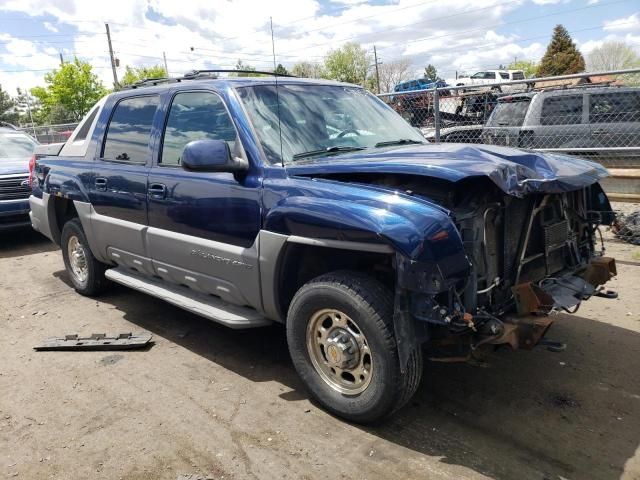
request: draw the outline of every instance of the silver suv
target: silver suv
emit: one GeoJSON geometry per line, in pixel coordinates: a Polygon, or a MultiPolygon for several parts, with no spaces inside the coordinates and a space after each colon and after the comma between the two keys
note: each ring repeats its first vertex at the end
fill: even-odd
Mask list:
{"type": "Polygon", "coordinates": [[[640,87],[583,87],[522,93],[500,97],[481,134],[481,143],[539,149],[552,148],[600,148],[640,146],[640,87]]]}

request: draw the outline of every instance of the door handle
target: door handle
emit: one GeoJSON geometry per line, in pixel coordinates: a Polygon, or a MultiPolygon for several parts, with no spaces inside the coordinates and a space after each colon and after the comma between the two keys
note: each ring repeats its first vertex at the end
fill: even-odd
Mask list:
{"type": "Polygon", "coordinates": [[[95,180],[95,184],[96,190],[101,191],[106,191],[107,187],[107,178],[101,177],[97,177],[95,180]]]}
{"type": "Polygon", "coordinates": [[[157,183],[153,183],[149,185],[148,189],[148,193],[151,198],[162,199],[166,197],[167,187],[163,184],[157,183]]]}
{"type": "Polygon", "coordinates": [[[592,134],[597,135],[602,135],[607,133],[608,132],[604,129],[597,129],[592,131],[592,134]]]}

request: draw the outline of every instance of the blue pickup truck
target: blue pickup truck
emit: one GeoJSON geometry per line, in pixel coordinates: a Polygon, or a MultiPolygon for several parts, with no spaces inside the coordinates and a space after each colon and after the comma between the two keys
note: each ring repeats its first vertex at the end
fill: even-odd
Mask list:
{"type": "Polygon", "coordinates": [[[612,222],[610,203],[598,183],[607,171],[596,164],[565,156],[499,147],[429,143],[389,107],[361,87],[336,82],[280,77],[216,78],[200,73],[177,79],[145,83],[107,95],[88,114],[66,143],[37,153],[30,199],[32,226],[60,245],[68,274],[80,295],[97,295],[113,281],[154,296],[231,328],[248,328],[283,322],[293,364],[312,395],[331,412],[353,421],[370,423],[402,407],[417,389],[423,369],[423,357],[438,361],[466,361],[500,345],[529,349],[541,342],[552,322],[550,311],[575,309],[615,274],[615,260],[604,256],[596,235],[598,226],[612,222]]]}

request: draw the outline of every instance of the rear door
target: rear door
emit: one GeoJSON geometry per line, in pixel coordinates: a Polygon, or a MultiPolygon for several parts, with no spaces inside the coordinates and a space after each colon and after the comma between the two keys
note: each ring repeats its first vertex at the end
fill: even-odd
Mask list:
{"type": "Polygon", "coordinates": [[[103,141],[98,147],[97,158],[95,162],[93,181],[89,183],[89,197],[95,212],[92,222],[92,227],[99,242],[103,254],[120,264],[125,264],[145,273],[152,273],[143,238],[147,223],[147,179],[152,157],[152,131],[159,104],[159,95],[142,95],[120,99],[112,110],[111,118],[107,124],[103,141]]]}
{"type": "Polygon", "coordinates": [[[182,152],[188,142],[203,139],[218,139],[227,141],[233,156],[244,157],[243,149],[233,122],[221,97],[212,90],[177,91],[168,101],[168,113],[158,157],[149,175],[149,228],[147,238],[156,274],[169,282],[186,285],[197,291],[218,296],[231,303],[259,307],[261,303],[259,281],[257,239],[261,224],[261,178],[254,174],[236,175],[229,173],[192,172],[183,170],[180,165],[182,152]]]}
{"type": "Polygon", "coordinates": [[[640,147],[640,91],[613,91],[605,93],[589,93],[589,120],[592,143],[592,147],[610,148],[615,147],[640,147]]]}
{"type": "Polygon", "coordinates": [[[532,118],[538,118],[537,123],[527,125],[531,138],[530,148],[574,148],[590,146],[591,137],[587,116],[587,97],[581,93],[565,95],[563,94],[543,97],[542,102],[536,102],[535,108],[539,108],[540,112],[533,112],[532,118]]]}

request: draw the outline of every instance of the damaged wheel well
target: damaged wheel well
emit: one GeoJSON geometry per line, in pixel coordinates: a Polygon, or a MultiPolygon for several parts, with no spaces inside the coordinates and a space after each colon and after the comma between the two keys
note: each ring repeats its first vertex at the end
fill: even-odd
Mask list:
{"type": "Polygon", "coordinates": [[[323,274],[338,270],[348,270],[362,272],[375,278],[393,292],[395,282],[393,262],[393,255],[382,253],[364,252],[306,245],[296,244],[291,243],[286,246],[279,263],[277,287],[276,293],[278,301],[278,307],[281,318],[285,318],[290,304],[293,297],[300,287],[312,279],[323,274]]]}

